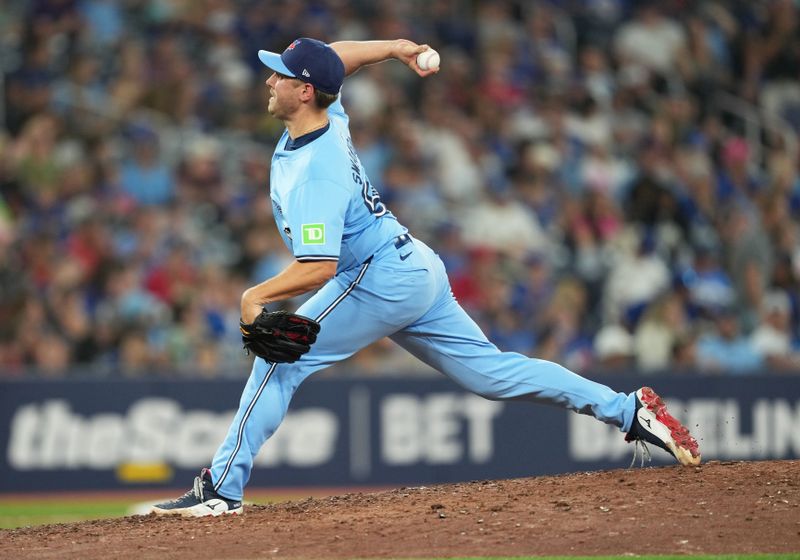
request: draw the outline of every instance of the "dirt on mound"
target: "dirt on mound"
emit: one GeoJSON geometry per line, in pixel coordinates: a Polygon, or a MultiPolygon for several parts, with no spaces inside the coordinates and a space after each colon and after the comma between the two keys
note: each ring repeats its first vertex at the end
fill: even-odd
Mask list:
{"type": "Polygon", "coordinates": [[[144,516],[0,531],[0,550],[15,551],[16,557],[33,558],[129,559],[156,558],[294,558],[315,559],[543,555],[773,553],[800,552],[800,461],[711,462],[695,468],[667,467],[569,474],[558,476],[415,487],[368,494],[361,493],[246,508],[245,515],[220,518],[186,519],[144,516]]]}

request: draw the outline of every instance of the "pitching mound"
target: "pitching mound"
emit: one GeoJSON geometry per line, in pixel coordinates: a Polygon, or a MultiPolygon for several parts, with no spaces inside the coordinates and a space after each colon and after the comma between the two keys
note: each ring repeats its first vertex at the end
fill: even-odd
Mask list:
{"type": "Polygon", "coordinates": [[[209,519],[158,518],[146,516],[0,531],[2,550],[13,551],[25,558],[137,559],[148,558],[372,558],[541,555],[775,553],[800,551],[800,461],[712,462],[696,468],[668,467],[571,474],[559,476],[416,487],[369,494],[354,494],[247,508],[244,516],[209,519]]]}

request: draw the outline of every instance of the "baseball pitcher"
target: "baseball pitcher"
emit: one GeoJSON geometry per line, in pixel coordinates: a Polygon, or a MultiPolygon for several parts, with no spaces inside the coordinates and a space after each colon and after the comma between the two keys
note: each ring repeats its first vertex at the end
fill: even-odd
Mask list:
{"type": "Polygon", "coordinates": [[[561,406],[619,427],[629,441],[646,441],[667,451],[684,465],[700,464],[699,444],[667,410],[655,391],[645,387],[626,395],[582,377],[557,364],[497,349],[454,299],[442,261],[425,243],[413,237],[388,209],[365,172],[350,138],[347,115],[338,96],[345,77],[364,66],[396,58],[425,79],[439,69],[421,70],[415,58],[429,47],[406,40],[324,43],[315,39],[299,38],[280,54],[260,50],[259,57],[271,72],[267,80],[268,112],[287,126],[276,146],[271,165],[270,195],[277,227],[295,260],[279,274],[245,291],[241,301],[241,326],[244,346],[256,356],[233,422],[209,468],[202,470],[192,489],[178,499],[153,506],[154,513],[190,516],[213,516],[242,512],[243,492],[259,449],[278,427],[298,386],[309,376],[386,336],[466,389],[489,399],[526,401],[561,406]],[[266,311],[269,304],[317,289],[296,314],[266,311]]]}

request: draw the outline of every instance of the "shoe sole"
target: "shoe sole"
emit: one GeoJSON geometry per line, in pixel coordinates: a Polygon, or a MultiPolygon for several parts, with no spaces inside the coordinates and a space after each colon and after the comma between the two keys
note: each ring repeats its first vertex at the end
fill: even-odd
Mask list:
{"type": "Polygon", "coordinates": [[[695,438],[691,436],[689,430],[667,411],[665,402],[652,388],[644,387],[639,392],[637,396],[644,407],[654,415],[657,421],[666,427],[670,434],[670,439],[664,442],[678,461],[684,466],[695,466],[700,464],[701,460],[698,443],[695,438]]]}
{"type": "Polygon", "coordinates": [[[219,511],[219,512],[212,511],[204,507],[194,506],[190,508],[173,509],[169,510],[152,507],[150,513],[159,516],[177,516],[189,518],[229,515],[238,515],[243,513],[243,508],[239,508],[232,510],[219,511]]]}

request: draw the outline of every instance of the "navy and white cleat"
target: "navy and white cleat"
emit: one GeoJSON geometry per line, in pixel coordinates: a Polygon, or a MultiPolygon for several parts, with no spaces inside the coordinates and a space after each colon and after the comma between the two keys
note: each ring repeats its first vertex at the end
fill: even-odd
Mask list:
{"type": "Polygon", "coordinates": [[[227,514],[241,514],[243,510],[242,502],[227,499],[214,491],[210,470],[203,467],[199,476],[194,479],[193,488],[177,499],[154,505],[151,509],[151,513],[158,515],[177,515],[185,517],[194,517],[217,516],[227,514]]]}
{"type": "Polygon", "coordinates": [[[636,408],[633,423],[625,438],[629,442],[647,442],[663,449],[675,457],[682,465],[691,466],[700,465],[701,457],[697,441],[682,424],[667,411],[665,403],[654,390],[648,387],[643,387],[636,392],[636,408]]]}

